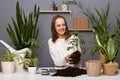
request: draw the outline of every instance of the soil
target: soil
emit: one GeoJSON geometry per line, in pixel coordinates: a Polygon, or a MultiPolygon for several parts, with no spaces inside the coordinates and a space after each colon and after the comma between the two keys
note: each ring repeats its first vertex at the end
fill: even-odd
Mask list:
{"type": "Polygon", "coordinates": [[[78,75],[86,74],[86,70],[84,69],[80,69],[76,67],[75,68],[73,67],[67,67],[69,68],[58,70],[56,70],[57,72],[51,76],[58,76],[71,77],[80,76],[78,75]]]}

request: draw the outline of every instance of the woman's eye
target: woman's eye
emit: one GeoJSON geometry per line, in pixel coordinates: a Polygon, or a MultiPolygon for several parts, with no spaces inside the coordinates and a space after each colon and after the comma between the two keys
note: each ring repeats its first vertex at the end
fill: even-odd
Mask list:
{"type": "Polygon", "coordinates": [[[62,26],[65,26],[65,24],[62,24],[62,26]]]}
{"type": "Polygon", "coordinates": [[[57,27],[60,27],[60,25],[57,25],[57,27]]]}

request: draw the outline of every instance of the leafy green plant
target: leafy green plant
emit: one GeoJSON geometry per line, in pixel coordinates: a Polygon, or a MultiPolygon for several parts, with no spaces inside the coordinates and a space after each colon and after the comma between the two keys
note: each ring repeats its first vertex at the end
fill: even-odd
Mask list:
{"type": "MultiPolygon", "coordinates": [[[[110,14],[109,15],[110,6],[109,2],[105,9],[101,8],[103,9],[100,10],[96,8],[94,8],[95,12],[94,13],[90,11],[88,7],[84,6],[84,2],[83,4],[82,2],[77,0],[72,0],[74,1],[67,1],[69,2],[67,4],[71,5],[75,5],[80,8],[79,9],[87,18],[88,16],[88,19],[91,24],[90,24],[95,31],[95,33],[99,35],[99,39],[101,40],[101,44],[104,45],[105,43],[105,46],[108,41],[109,37],[108,29],[110,32],[110,23],[108,22],[108,18],[110,14]]],[[[100,48],[99,45],[96,43],[94,47],[92,49],[90,53],[92,57],[93,55],[94,57],[94,53],[98,51],[101,51],[102,52],[101,46],[100,48]]],[[[103,55],[105,54],[103,53],[102,53],[103,55]]]]}
{"type": "Polygon", "coordinates": [[[11,53],[7,50],[5,50],[5,55],[4,56],[0,58],[2,62],[3,61],[7,61],[5,62],[14,61],[14,57],[16,57],[16,54],[11,53]]]}
{"type": "Polygon", "coordinates": [[[43,48],[43,45],[39,44],[38,40],[37,40],[39,32],[39,27],[37,25],[39,17],[39,7],[37,8],[35,4],[34,8],[34,12],[32,12],[28,15],[30,16],[26,16],[24,12],[20,6],[18,1],[17,0],[16,7],[16,19],[12,18],[13,28],[12,25],[8,23],[7,31],[10,38],[14,45],[17,50],[19,50],[27,47],[31,49],[33,53],[37,47],[42,48],[43,48]]]}
{"type": "Polygon", "coordinates": [[[100,46],[104,54],[108,61],[108,62],[113,61],[113,63],[115,59],[118,52],[119,45],[117,41],[115,40],[113,35],[109,37],[108,42],[107,41],[106,45],[102,45],[98,35],[96,35],[96,38],[99,48],[100,46]]]}
{"type": "Polygon", "coordinates": [[[56,7],[56,4],[54,0],[50,1],[52,2],[52,7],[56,7]]]}
{"type": "Polygon", "coordinates": [[[116,37],[115,38],[118,42],[120,47],[120,15],[119,13],[117,17],[116,15],[116,26],[115,31],[116,37]]]}
{"type": "Polygon", "coordinates": [[[72,45],[68,47],[67,46],[67,50],[69,50],[75,48],[78,50],[79,48],[80,47],[82,50],[83,55],[86,51],[86,50],[85,46],[84,48],[85,42],[82,38],[82,35],[80,35],[79,31],[74,31],[73,30],[72,35],[74,35],[74,38],[71,39],[69,43],[70,44],[72,45]],[[80,44],[81,45],[79,45],[79,44],[80,44]]]}
{"type": "Polygon", "coordinates": [[[39,63],[37,58],[29,58],[29,60],[24,62],[22,62],[30,67],[36,67],[38,64],[39,63]]]}

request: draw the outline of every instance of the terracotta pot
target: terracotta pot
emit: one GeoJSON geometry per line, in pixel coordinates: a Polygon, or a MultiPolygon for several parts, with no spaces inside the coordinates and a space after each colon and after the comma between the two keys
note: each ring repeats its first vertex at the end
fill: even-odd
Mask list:
{"type": "Polygon", "coordinates": [[[86,69],[88,77],[89,76],[100,76],[101,74],[101,61],[97,60],[89,60],[85,62],[86,69]]]}
{"type": "Polygon", "coordinates": [[[3,75],[4,74],[10,74],[14,73],[15,69],[15,62],[14,61],[10,62],[7,62],[1,61],[1,66],[3,75]]]}
{"type": "Polygon", "coordinates": [[[53,7],[53,11],[57,11],[58,9],[58,7],[54,6],[53,7]]]}
{"type": "Polygon", "coordinates": [[[118,68],[119,64],[115,62],[110,62],[103,64],[103,72],[105,75],[112,76],[117,74],[118,72],[118,68]]]}

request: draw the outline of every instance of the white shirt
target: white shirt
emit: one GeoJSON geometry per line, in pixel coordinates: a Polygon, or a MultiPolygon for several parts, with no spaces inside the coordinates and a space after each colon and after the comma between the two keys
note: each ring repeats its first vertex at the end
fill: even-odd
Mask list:
{"type": "MultiPolygon", "coordinates": [[[[66,63],[65,57],[70,54],[74,52],[75,50],[76,52],[76,48],[74,49],[67,50],[67,47],[71,45],[69,44],[68,44],[71,39],[75,37],[73,36],[72,36],[67,40],[60,38],[58,38],[55,43],[52,42],[52,38],[51,37],[48,41],[49,51],[53,61],[56,67],[57,66],[67,66],[71,65],[67,62],[66,63]]],[[[81,51],[80,46],[79,48],[80,53],[81,51]]]]}

